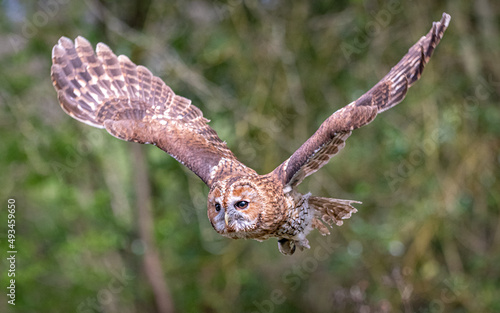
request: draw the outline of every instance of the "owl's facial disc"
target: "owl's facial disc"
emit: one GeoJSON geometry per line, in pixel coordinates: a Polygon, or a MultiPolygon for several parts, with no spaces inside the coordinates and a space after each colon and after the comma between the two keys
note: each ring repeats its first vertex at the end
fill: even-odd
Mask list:
{"type": "Polygon", "coordinates": [[[238,180],[231,183],[221,184],[212,189],[208,198],[208,216],[215,230],[219,233],[227,237],[234,238],[251,238],[255,236],[255,232],[258,227],[259,221],[260,204],[259,193],[253,184],[247,181],[242,180],[238,180]]]}

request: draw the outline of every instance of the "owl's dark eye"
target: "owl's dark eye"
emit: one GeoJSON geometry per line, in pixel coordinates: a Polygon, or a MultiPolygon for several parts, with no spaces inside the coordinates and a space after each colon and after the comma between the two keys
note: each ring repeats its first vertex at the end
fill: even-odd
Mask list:
{"type": "Polygon", "coordinates": [[[246,201],[238,201],[237,203],[236,201],[235,207],[238,209],[245,209],[247,208],[249,203],[246,201]]]}
{"type": "Polygon", "coordinates": [[[215,207],[216,212],[219,212],[221,210],[221,206],[218,202],[217,204],[216,202],[215,207]]]}

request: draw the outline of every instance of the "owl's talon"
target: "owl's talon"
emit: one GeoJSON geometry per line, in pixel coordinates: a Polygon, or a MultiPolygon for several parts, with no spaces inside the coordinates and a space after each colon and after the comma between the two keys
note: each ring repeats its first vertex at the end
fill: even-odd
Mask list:
{"type": "Polygon", "coordinates": [[[296,249],[295,241],[293,240],[288,239],[284,238],[282,238],[278,240],[278,247],[280,252],[285,255],[293,255],[296,249]]]}

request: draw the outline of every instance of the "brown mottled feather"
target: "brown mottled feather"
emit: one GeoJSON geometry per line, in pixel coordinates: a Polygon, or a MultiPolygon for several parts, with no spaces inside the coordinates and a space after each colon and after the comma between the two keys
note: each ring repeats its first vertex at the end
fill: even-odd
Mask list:
{"type": "Polygon", "coordinates": [[[66,113],[78,120],[95,127],[104,128],[112,135],[123,140],[144,143],[154,144],[171,155],[194,172],[206,183],[210,186],[213,181],[229,174],[229,170],[245,170],[252,171],[238,161],[212,128],[208,127],[208,120],[204,118],[202,112],[187,99],[176,95],[160,78],[153,76],[147,68],[136,65],[123,55],[117,57],[106,45],[98,43],[95,54],[89,42],[82,37],[77,37],[74,44],[70,39],[62,37],[53,49],[52,79],[62,107],[66,113]],[[228,166],[218,167],[220,161],[228,166]],[[212,172],[215,167],[220,169],[212,172]]]}
{"type": "Polygon", "coordinates": [[[301,183],[304,178],[314,173],[327,163],[340,150],[344,147],[345,141],[353,130],[369,123],[380,113],[400,103],[404,98],[408,90],[420,77],[425,66],[442,37],[450,21],[450,15],[444,14],[440,22],[434,22],[431,30],[409,49],[408,53],[403,57],[397,65],[372,88],[357,100],[338,110],[325,120],[315,134],[308,139],[292,156],[274,170],[275,174],[280,177],[284,184],[293,187],[301,183]]]}

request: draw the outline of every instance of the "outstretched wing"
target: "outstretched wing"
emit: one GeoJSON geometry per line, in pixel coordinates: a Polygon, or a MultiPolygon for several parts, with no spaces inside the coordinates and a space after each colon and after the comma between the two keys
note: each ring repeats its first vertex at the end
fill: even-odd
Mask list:
{"type": "Polygon", "coordinates": [[[74,44],[70,39],[62,37],[52,51],[53,64],[51,70],[52,80],[62,107],[65,112],[77,120],[95,127],[104,128],[112,135],[123,140],[155,145],[168,153],[195,173],[208,185],[233,171],[250,170],[238,161],[226,145],[208,125],[208,120],[204,118],[202,112],[187,99],[176,95],[160,78],[153,76],[149,70],[142,66],[137,66],[124,55],[117,57],[106,45],[98,43],[95,54],[89,42],[84,37],[77,37],[74,44]]]}
{"type": "Polygon", "coordinates": [[[357,100],[338,110],[325,120],[315,134],[308,139],[292,156],[274,170],[275,174],[280,177],[286,186],[293,187],[301,183],[303,179],[320,169],[337,153],[344,147],[346,139],[350,136],[351,131],[369,123],[380,113],[400,103],[404,98],[408,89],[420,78],[425,65],[429,60],[434,50],[440,41],[450,21],[450,15],[443,13],[442,19],[438,22],[434,22],[432,27],[428,34],[415,43],[397,65],[372,88],[357,100]]]}

